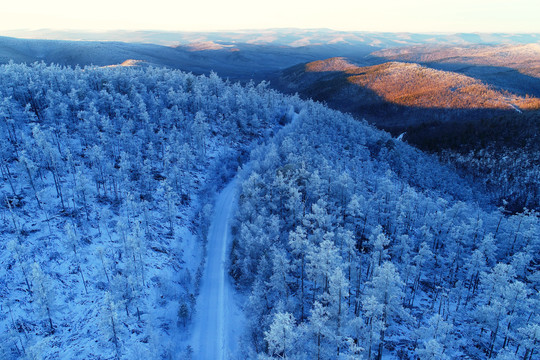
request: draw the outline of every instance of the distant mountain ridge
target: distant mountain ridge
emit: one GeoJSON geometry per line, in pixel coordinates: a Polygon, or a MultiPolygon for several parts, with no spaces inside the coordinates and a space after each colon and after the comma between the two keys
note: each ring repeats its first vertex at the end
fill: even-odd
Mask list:
{"type": "Polygon", "coordinates": [[[363,57],[379,48],[368,46],[347,46],[335,44],[316,46],[295,47],[271,44],[253,44],[245,43],[225,44],[212,41],[199,41],[183,45],[169,46],[147,43],[135,43],[112,41],[79,41],[23,39],[0,36],[0,64],[12,61],[16,63],[31,63],[37,61],[72,66],[83,66],[90,65],[103,66],[119,64],[128,59],[140,60],[155,66],[163,66],[199,74],[209,74],[212,70],[222,76],[237,80],[248,81],[252,79],[260,81],[268,78],[267,74],[298,64],[337,55],[363,57]]]}
{"type": "Polygon", "coordinates": [[[1,35],[21,38],[36,39],[80,40],[93,41],[117,41],[134,43],[149,43],[168,46],[210,41],[222,43],[274,44],[275,45],[300,46],[342,43],[352,45],[366,45],[385,48],[399,46],[416,45],[428,43],[433,44],[463,45],[472,44],[519,44],[540,43],[540,34],[480,33],[427,33],[348,31],[341,31],[326,29],[273,28],[275,29],[254,29],[231,31],[196,31],[192,32],[182,31],[127,31],[123,30],[109,31],[81,31],[48,29],[3,31],[1,35]]]}
{"type": "Polygon", "coordinates": [[[441,46],[429,46],[425,45],[379,50],[370,55],[390,60],[411,61],[413,62],[430,63],[466,64],[477,65],[498,66],[505,67],[517,70],[521,73],[540,78],[540,44],[536,43],[529,44],[488,46],[484,45],[462,47],[439,45],[441,46]]]}

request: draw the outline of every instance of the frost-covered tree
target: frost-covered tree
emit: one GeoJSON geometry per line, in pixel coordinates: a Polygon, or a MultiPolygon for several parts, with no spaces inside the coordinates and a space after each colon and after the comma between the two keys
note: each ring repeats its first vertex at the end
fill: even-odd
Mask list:
{"type": "Polygon", "coordinates": [[[121,346],[122,326],[120,318],[122,313],[119,310],[120,304],[116,301],[114,299],[109,292],[106,291],[100,311],[101,321],[101,331],[104,337],[105,343],[110,344],[111,342],[114,347],[115,358],[120,359],[122,352],[121,346]]]}
{"type": "Polygon", "coordinates": [[[374,316],[379,314],[379,321],[381,321],[380,337],[377,356],[378,360],[382,358],[385,340],[386,330],[389,326],[393,325],[398,319],[407,319],[407,315],[403,306],[403,299],[404,295],[403,288],[404,285],[400,278],[400,276],[395,267],[392,263],[387,261],[375,269],[373,277],[367,290],[365,296],[369,297],[370,301],[376,303],[372,307],[376,307],[378,303],[380,307],[380,314],[374,313],[374,316]]]}
{"type": "Polygon", "coordinates": [[[292,357],[295,351],[294,346],[298,335],[295,322],[294,316],[288,312],[282,313],[280,312],[275,314],[272,322],[268,331],[265,332],[265,339],[268,344],[268,351],[270,355],[285,359],[286,358],[292,357]]]}
{"type": "Polygon", "coordinates": [[[423,343],[422,347],[417,350],[418,357],[422,360],[444,360],[451,358],[445,354],[443,346],[436,341],[438,340],[432,339],[427,342],[423,343]]]}
{"type": "Polygon", "coordinates": [[[54,334],[55,329],[52,318],[56,307],[55,300],[55,293],[52,281],[49,275],[45,274],[38,263],[34,263],[32,266],[32,274],[33,296],[36,302],[38,313],[39,313],[46,317],[49,327],[49,332],[54,334]]]}
{"type": "Polygon", "coordinates": [[[306,257],[311,245],[307,238],[306,232],[301,226],[297,226],[295,230],[289,233],[289,244],[294,260],[293,264],[297,267],[295,272],[299,276],[297,278],[300,283],[296,285],[300,290],[299,300],[300,302],[300,321],[303,321],[305,312],[304,308],[306,288],[305,281],[306,283],[306,257]]]}
{"type": "Polygon", "coordinates": [[[514,336],[516,325],[524,321],[523,317],[527,312],[527,296],[528,291],[525,284],[515,279],[516,276],[515,271],[511,265],[499,263],[493,269],[490,273],[484,273],[480,279],[481,294],[478,299],[480,302],[477,308],[477,318],[480,326],[484,329],[488,329],[490,334],[486,349],[488,358],[492,357],[496,350],[495,346],[498,342],[501,333],[504,333],[504,338],[502,348],[506,347],[507,341],[514,336]]]}

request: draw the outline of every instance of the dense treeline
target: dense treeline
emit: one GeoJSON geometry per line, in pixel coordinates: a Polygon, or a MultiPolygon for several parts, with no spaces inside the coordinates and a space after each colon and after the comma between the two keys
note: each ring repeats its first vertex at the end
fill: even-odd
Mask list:
{"type": "Polygon", "coordinates": [[[300,100],[268,91],[265,84],[241,86],[224,82],[214,74],[204,77],[158,68],[68,68],[37,63],[30,66],[11,64],[0,67],[0,358],[56,359],[61,357],[86,359],[139,358],[176,358],[179,345],[186,340],[187,326],[193,314],[208,219],[214,186],[230,176],[253,140],[270,135],[275,127],[288,121],[300,100]]]}
{"type": "Polygon", "coordinates": [[[477,181],[486,185],[486,190],[490,192],[494,198],[510,212],[520,212],[526,208],[540,211],[540,142],[538,138],[540,131],[540,112],[526,112],[519,114],[513,113],[486,118],[477,118],[449,123],[436,123],[404,128],[395,128],[391,131],[396,134],[406,131],[405,140],[425,151],[439,154],[442,159],[454,164],[466,174],[472,177],[477,181]]]}
{"type": "Polygon", "coordinates": [[[538,213],[529,211],[510,216],[485,204],[475,190],[449,170],[418,151],[349,117],[317,105],[306,105],[293,122],[285,127],[269,144],[254,151],[250,162],[242,172],[243,187],[240,194],[231,259],[231,273],[239,286],[250,293],[246,310],[251,316],[244,347],[262,358],[329,359],[382,359],[391,355],[403,359],[532,359],[537,354],[540,335],[538,286],[540,223],[538,213]]]}

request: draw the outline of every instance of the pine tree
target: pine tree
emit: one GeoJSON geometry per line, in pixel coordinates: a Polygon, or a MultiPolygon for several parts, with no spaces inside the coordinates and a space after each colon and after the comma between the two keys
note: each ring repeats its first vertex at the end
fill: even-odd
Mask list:
{"type": "Polygon", "coordinates": [[[32,272],[33,296],[40,312],[46,316],[48,321],[50,333],[54,333],[55,330],[52,319],[52,314],[55,309],[55,295],[52,281],[50,277],[42,271],[41,266],[37,263],[32,264],[32,272]]]}
{"type": "Polygon", "coordinates": [[[323,306],[320,302],[316,301],[311,312],[309,319],[308,327],[308,331],[314,338],[314,340],[308,340],[308,344],[316,344],[316,349],[313,358],[319,360],[325,356],[325,345],[328,340],[331,336],[331,332],[328,326],[329,317],[327,312],[327,308],[323,306]]]}
{"type": "Polygon", "coordinates": [[[300,298],[299,298],[301,315],[300,316],[301,323],[304,319],[305,312],[304,308],[305,298],[305,282],[306,276],[305,272],[306,264],[306,255],[310,250],[310,245],[305,231],[302,226],[297,226],[295,230],[289,233],[289,244],[292,254],[296,258],[294,262],[296,266],[299,280],[300,298]]]}
{"type": "Polygon", "coordinates": [[[385,341],[386,329],[399,319],[406,319],[407,317],[403,304],[403,299],[404,295],[403,288],[404,285],[396,268],[391,262],[386,261],[381,266],[376,268],[372,279],[366,292],[367,299],[369,299],[371,309],[380,309],[380,313],[373,311],[372,321],[375,315],[380,315],[381,326],[380,331],[380,340],[376,359],[381,360],[385,341]]]}
{"type": "Polygon", "coordinates": [[[297,335],[295,320],[293,314],[279,312],[274,315],[273,320],[268,331],[265,331],[265,340],[268,345],[268,353],[272,356],[277,356],[284,359],[294,356],[294,347],[298,333],[297,335]]]}
{"type": "Polygon", "coordinates": [[[101,330],[105,338],[105,343],[112,343],[114,345],[115,359],[120,359],[121,355],[121,348],[120,337],[122,333],[120,320],[119,303],[115,301],[109,292],[106,291],[100,313],[101,317],[101,330]]]}

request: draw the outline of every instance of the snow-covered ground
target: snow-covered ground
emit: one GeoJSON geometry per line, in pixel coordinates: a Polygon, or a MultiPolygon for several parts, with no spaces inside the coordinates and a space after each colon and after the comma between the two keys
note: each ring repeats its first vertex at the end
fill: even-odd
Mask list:
{"type": "Polygon", "coordinates": [[[235,295],[235,291],[231,280],[227,273],[227,261],[231,244],[230,221],[235,205],[235,196],[238,182],[234,179],[218,196],[212,221],[208,236],[206,266],[201,282],[200,293],[197,302],[197,311],[194,320],[192,346],[194,353],[194,359],[207,360],[229,359],[234,357],[242,326],[242,316],[235,295]]]}

